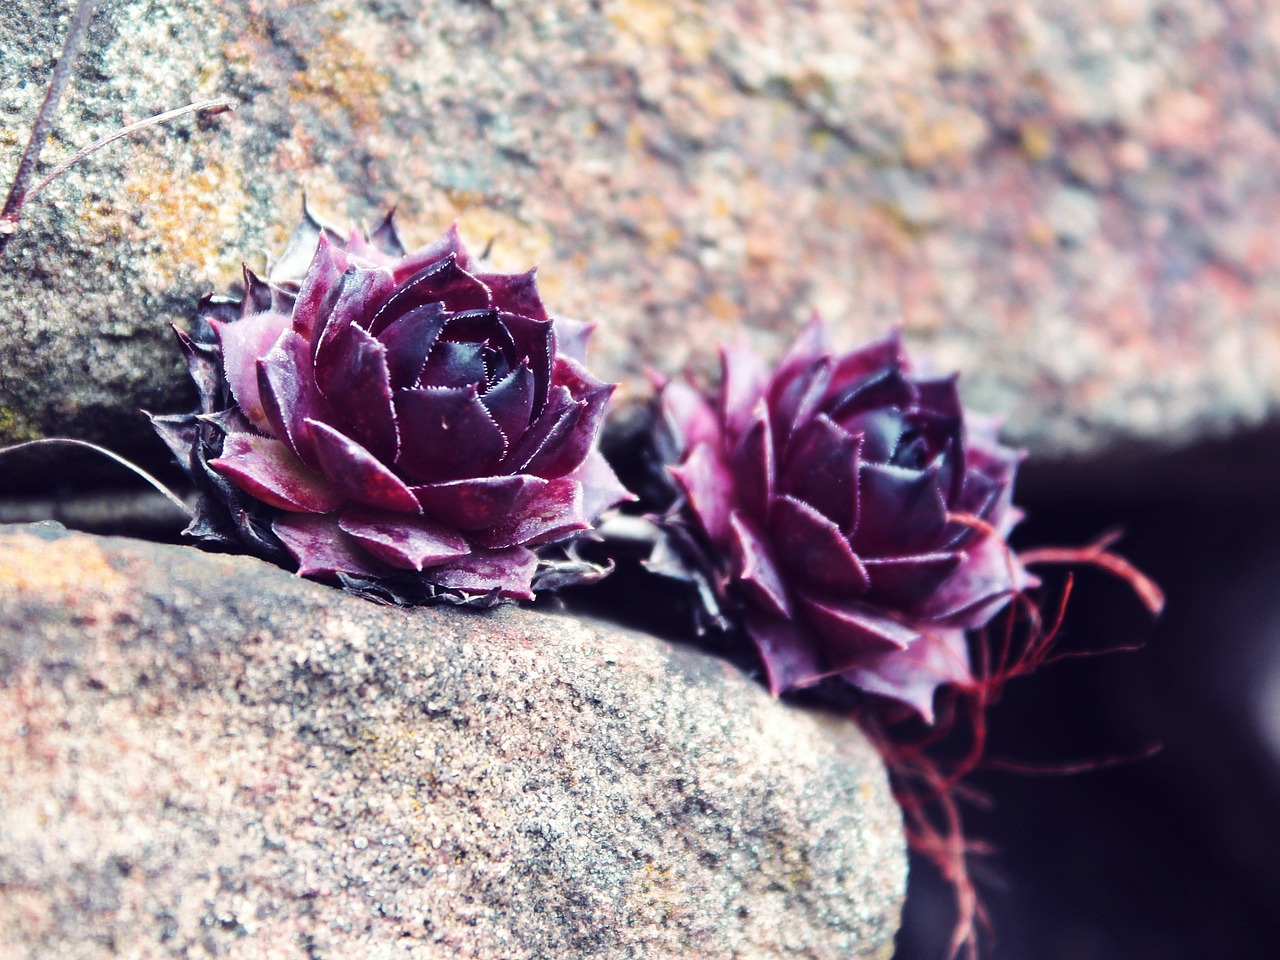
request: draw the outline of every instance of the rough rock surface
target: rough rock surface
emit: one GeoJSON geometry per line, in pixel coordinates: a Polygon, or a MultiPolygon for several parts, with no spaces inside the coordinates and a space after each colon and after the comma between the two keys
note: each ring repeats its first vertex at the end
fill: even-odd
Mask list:
{"type": "Polygon", "coordinates": [[[595,623],[511,609],[489,613],[381,608],[245,558],[210,556],[185,548],[9,527],[0,532],[0,955],[13,960],[126,956],[522,958],[847,958],[889,956],[905,881],[901,823],[875,752],[847,721],[782,705],[721,660],[595,623]]]}
{"type": "MultiPolygon", "coordinates": [[[[1274,416],[1280,401],[1280,245],[1272,242],[1280,208],[1280,14],[1208,0],[962,0],[925,6],[849,0],[640,0],[525,2],[104,0],[46,154],[51,162],[126,121],[220,92],[242,99],[237,115],[152,130],[83,162],[29,210],[23,232],[0,262],[0,439],[58,433],[102,439],[135,454],[147,431],[133,411],[182,406],[182,374],[165,324],[187,320],[198,294],[234,284],[240,262],[282,247],[303,186],[333,220],[365,220],[398,203],[411,240],[427,241],[453,217],[503,270],[540,262],[546,299],[559,313],[602,321],[597,351],[603,373],[642,391],[641,365],[712,367],[713,343],[744,326],[765,350],[777,351],[814,307],[836,322],[848,344],[901,319],[944,368],[962,368],[971,401],[1007,416],[1010,438],[1046,455],[1107,452],[1139,439],[1181,442],[1274,416]]],[[[60,43],[70,0],[6,0],[0,37],[0,144],[11,171],[60,43]]]]}

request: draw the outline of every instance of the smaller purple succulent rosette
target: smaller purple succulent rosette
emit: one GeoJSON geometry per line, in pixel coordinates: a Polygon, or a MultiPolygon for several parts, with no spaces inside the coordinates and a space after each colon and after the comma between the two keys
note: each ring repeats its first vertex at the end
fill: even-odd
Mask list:
{"type": "Polygon", "coordinates": [[[605,407],[614,387],[593,377],[583,365],[588,326],[549,317],[536,290],[534,274],[484,273],[452,229],[432,245],[407,254],[390,215],[372,234],[341,237],[304,207],[303,220],[265,282],[246,269],[243,300],[207,297],[201,303],[194,337],[177,332],[200,396],[200,410],[188,415],[152,417],[154,426],[197,485],[200,496],[189,536],[295,564],[302,575],[339,580],[348,587],[406,604],[437,600],[478,604],[533,597],[534,590],[596,579],[606,571],[577,557],[572,548],[604,510],[629,497],[596,447],[605,407]]]}
{"type": "Polygon", "coordinates": [[[686,381],[664,382],[659,397],[658,448],[679,493],[676,505],[660,520],[669,537],[657,566],[698,583],[714,617],[738,619],[758,650],[773,694],[833,682],[901,702],[931,723],[936,688],[972,679],[965,633],[986,624],[1018,592],[1036,583],[1008,549],[1005,538],[1020,516],[1010,499],[1020,453],[998,443],[993,422],[963,413],[954,377],[914,376],[897,332],[844,356],[831,353],[823,325],[815,319],[771,375],[748,349],[724,350],[719,398],[712,402],[686,381]]]}

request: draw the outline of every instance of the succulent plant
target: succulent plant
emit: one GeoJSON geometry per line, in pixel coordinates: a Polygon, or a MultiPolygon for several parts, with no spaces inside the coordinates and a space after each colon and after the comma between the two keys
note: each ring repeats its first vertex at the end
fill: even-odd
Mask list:
{"type": "Polygon", "coordinates": [[[563,549],[586,532],[601,512],[629,496],[597,450],[597,436],[613,386],[594,378],[582,364],[588,326],[549,318],[536,289],[534,274],[485,273],[465,249],[454,227],[433,245],[406,254],[391,215],[370,235],[340,236],[303,206],[303,220],[265,282],[246,268],[243,300],[207,297],[202,301],[193,337],[177,332],[200,396],[200,410],[188,415],[153,417],[151,421],[199,489],[200,499],[188,535],[295,564],[302,575],[332,579],[404,603],[434,599],[478,603],[531,597],[535,588],[596,578],[604,571],[563,549]]]}
{"type": "Polygon", "coordinates": [[[719,398],[711,400],[685,380],[659,382],[659,453],[674,481],[675,504],[660,521],[668,535],[657,568],[697,582],[713,617],[738,621],[759,651],[773,693],[822,684],[853,688],[899,701],[931,721],[935,690],[942,685],[971,679],[965,632],[986,624],[1017,592],[1034,583],[1004,541],[1020,515],[1010,502],[1019,453],[998,443],[994,422],[963,412],[954,377],[914,376],[897,332],[844,356],[832,354],[823,325],[815,319],[771,375],[748,349],[724,350],[719,398]]]}

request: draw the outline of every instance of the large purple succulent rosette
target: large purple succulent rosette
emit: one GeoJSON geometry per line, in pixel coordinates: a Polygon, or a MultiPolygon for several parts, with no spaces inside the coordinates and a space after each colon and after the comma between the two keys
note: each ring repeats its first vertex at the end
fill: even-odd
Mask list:
{"type": "Polygon", "coordinates": [[[599,574],[587,563],[545,549],[581,537],[601,512],[628,496],[597,449],[597,436],[612,386],[593,377],[582,364],[588,327],[550,318],[536,290],[534,274],[487,273],[468,254],[454,228],[430,246],[406,254],[390,216],[371,236],[354,233],[345,240],[306,210],[301,224],[266,282],[246,270],[244,300],[205,298],[194,337],[179,335],[202,400],[198,413],[152,420],[197,485],[202,496],[189,535],[296,562],[299,573],[364,587],[406,603],[439,598],[467,603],[532,597],[535,585],[560,585],[599,574]]]}
{"type": "Polygon", "coordinates": [[[1020,516],[1010,499],[1019,453],[997,443],[994,423],[963,413],[954,377],[914,376],[897,332],[844,356],[831,353],[822,324],[815,320],[771,375],[748,349],[725,350],[719,399],[712,403],[686,381],[665,382],[659,398],[661,451],[683,497],[662,522],[678,543],[695,546],[675,551],[703,567],[704,592],[733,607],[762,658],[774,694],[833,681],[904,703],[930,722],[937,687],[972,679],[965,632],[983,626],[1019,591],[1035,583],[1008,549],[1004,538],[1020,516]]]}

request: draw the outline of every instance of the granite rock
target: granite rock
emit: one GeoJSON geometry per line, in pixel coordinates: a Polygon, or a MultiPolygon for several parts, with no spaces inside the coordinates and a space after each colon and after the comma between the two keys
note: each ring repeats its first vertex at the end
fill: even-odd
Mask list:
{"type": "MultiPolygon", "coordinates": [[[[624,379],[623,397],[644,394],[641,367],[712,369],[715,341],[742,331],[775,354],[815,307],[836,324],[845,347],[899,320],[941,368],[961,368],[970,401],[1007,419],[1009,438],[1045,456],[1115,453],[1141,442],[1180,443],[1276,417],[1280,394],[1280,246],[1271,241],[1280,206],[1280,14],[1247,15],[1215,0],[1038,0],[907,5],[840,0],[639,0],[524,2],[103,0],[46,155],[51,162],[126,121],[221,92],[241,99],[238,114],[150,130],[82,162],[28,210],[23,229],[0,261],[0,440],[61,433],[111,441],[122,452],[160,457],[135,408],[180,409],[188,400],[166,323],[186,323],[199,294],[234,286],[242,258],[256,265],[285,242],[303,188],[331,220],[367,222],[397,203],[410,240],[427,242],[451,219],[504,270],[539,262],[545,299],[558,313],[601,322],[596,354],[602,376],[624,379]]],[[[0,46],[6,81],[0,100],[1,174],[12,169],[58,48],[70,0],[6,0],[0,46]]]]}
{"type": "Polygon", "coordinates": [[[186,548],[11,526],[0,535],[0,955],[16,960],[126,956],[524,958],[866,958],[890,955],[906,878],[901,822],[876,753],[847,720],[773,702],[758,685],[720,659],[598,623],[511,608],[490,612],[383,608],[243,557],[211,556],[186,548]]]}

